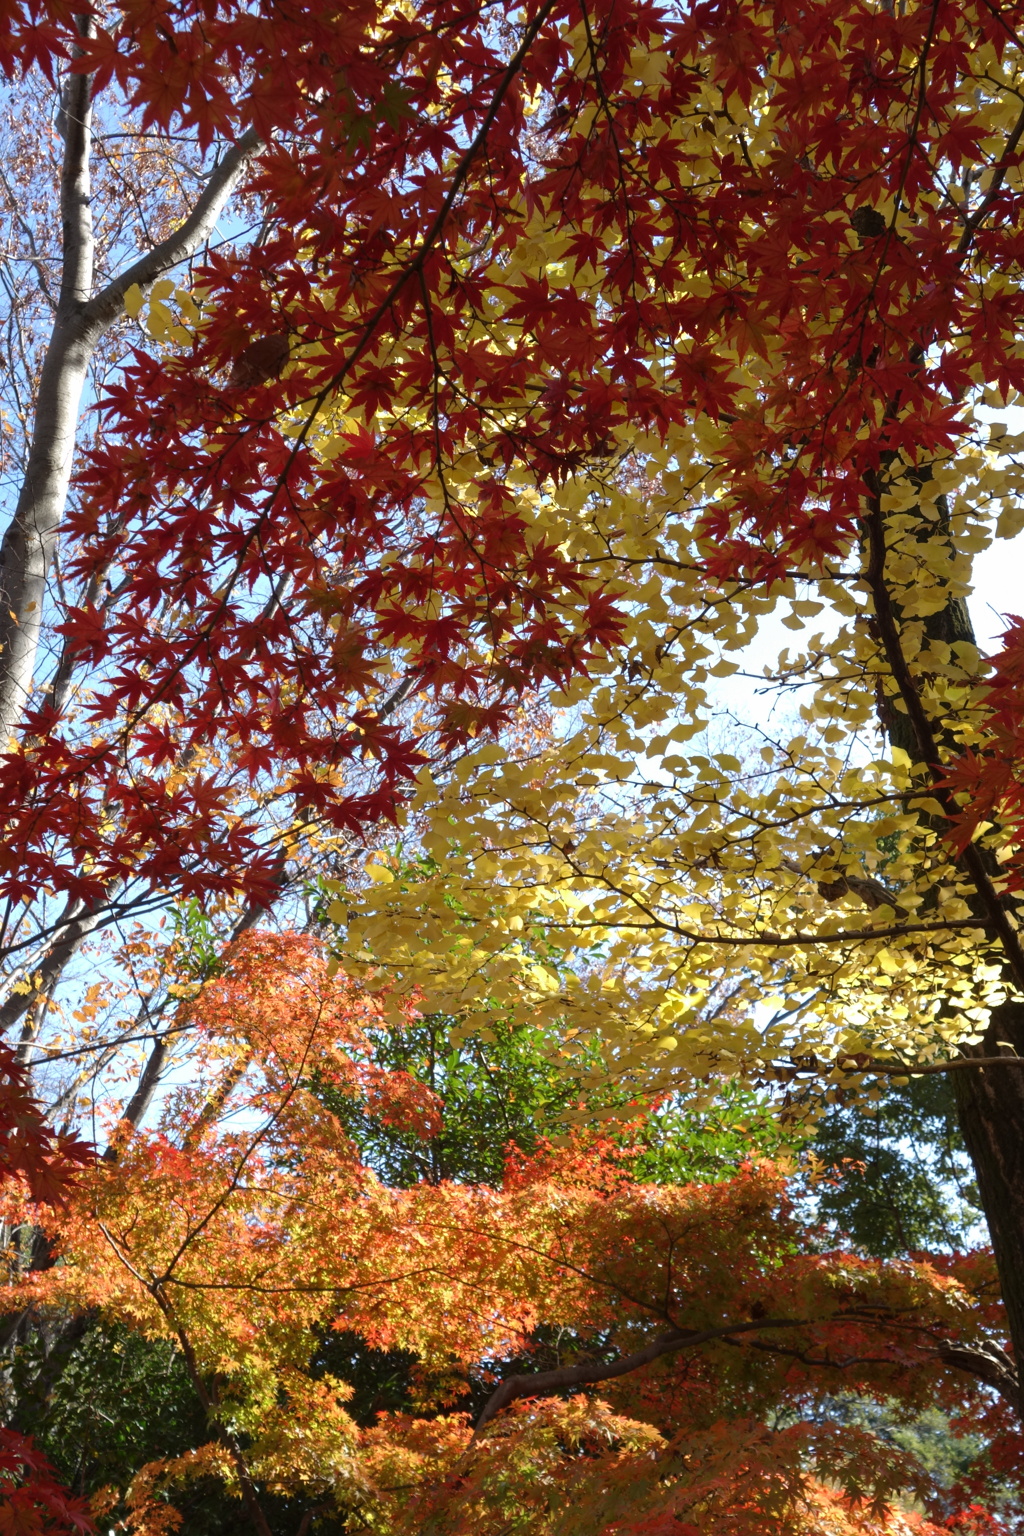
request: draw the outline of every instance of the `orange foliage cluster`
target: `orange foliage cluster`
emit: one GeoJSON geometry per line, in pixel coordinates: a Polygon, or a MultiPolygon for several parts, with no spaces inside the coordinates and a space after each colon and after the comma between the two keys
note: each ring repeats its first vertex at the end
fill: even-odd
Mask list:
{"type": "Polygon", "coordinates": [[[503,1190],[448,1184],[389,1189],[374,1176],[314,1090],[325,1079],[430,1136],[440,1104],[407,1075],[372,1067],[367,1041],[382,1006],[331,975],[309,939],[250,933],[236,947],[226,971],[191,1002],[201,1058],[152,1135],[128,1132],[115,1140],[116,1154],[81,1175],[67,1211],[41,1217],[63,1259],[49,1272],[10,1277],[4,1304],[88,1308],[178,1344],[211,1411],[211,1443],[177,1460],[145,1467],[128,1490],[112,1490],[103,1512],[139,1536],[176,1529],[173,1486],[211,1472],[243,1496],[259,1487],[309,1500],[310,1508],[359,1511],[370,1530],[392,1533],[664,1536],[747,1531],[933,1533],[926,1521],[886,1511],[887,1501],[918,1478],[909,1459],[867,1432],[831,1423],[816,1410],[837,1391],[898,1398],[910,1411],[939,1400],[1009,1430],[998,1409],[981,1405],[938,1359],[943,1341],[982,1341],[999,1321],[976,1302],[977,1256],[959,1278],[957,1261],[884,1263],[822,1250],[788,1202],[784,1174],[769,1165],[748,1166],[722,1185],[659,1186],[635,1182],[622,1148],[594,1141],[511,1159],[503,1190]],[[347,1384],[308,1374],[314,1328],[355,1333],[367,1346],[410,1351],[420,1417],[382,1416],[368,1429],[351,1418],[347,1384]],[[458,1400],[471,1387],[496,1386],[516,1362],[513,1405],[474,1429],[458,1400]],[[601,1397],[571,1392],[576,1367],[596,1368],[601,1397]],[[617,1377],[603,1368],[648,1350],[651,1356],[617,1377]]]}

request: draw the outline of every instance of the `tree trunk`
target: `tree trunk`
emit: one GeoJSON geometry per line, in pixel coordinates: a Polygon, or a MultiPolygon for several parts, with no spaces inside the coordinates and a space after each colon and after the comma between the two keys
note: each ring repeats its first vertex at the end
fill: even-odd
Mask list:
{"type": "MultiPolygon", "coordinates": [[[[197,252],[209,237],[224,206],[262,142],[252,129],[224,154],[182,226],[94,295],[95,246],[90,203],[92,80],[86,75],[68,76],[58,120],[65,142],[61,181],[63,266],[57,311],[42,370],[27,470],[14,516],[0,546],[0,750],[15,733],[30,699],[43,621],[46,586],[64,514],[71,479],[81,399],[89,366],[99,341],[124,311],[124,295],[133,284],[144,288],[197,252]]],[[[78,18],[82,34],[88,36],[89,18],[78,18]]]]}
{"type": "MultiPolygon", "coordinates": [[[[81,398],[90,359],[100,333],[83,321],[83,309],[93,286],[94,244],[91,210],[90,160],[92,103],[90,77],[70,75],[65,86],[58,121],[65,143],[61,180],[63,268],[55,322],[43,364],[27,469],[15,514],[0,547],[0,743],[5,743],[15,730],[29,698],[42,621],[45,587],[70,483],[81,398]]],[[[88,35],[89,20],[78,18],[83,35],[88,35]]]]}
{"type": "MultiPolygon", "coordinates": [[[[989,1067],[952,1073],[959,1123],[974,1167],[981,1201],[992,1240],[1018,1371],[1024,1358],[1024,1067],[989,1067]]],[[[989,1056],[1008,1054],[1006,1046],[1024,1059],[1024,1003],[1011,1000],[993,1011],[992,1019],[982,1042],[964,1053],[989,1056]]]]}
{"type": "MultiPolygon", "coordinates": [[[[996,1065],[952,1073],[959,1124],[976,1176],[980,1198],[992,1242],[1018,1375],[1024,1358],[1024,1067],[996,1065]]],[[[942,799],[940,749],[955,757],[959,748],[939,717],[926,719],[924,704],[911,677],[902,646],[903,617],[888,588],[885,569],[885,521],[877,498],[866,522],[867,579],[872,592],[882,646],[907,712],[881,708],[881,722],[891,742],[928,769],[942,799]]],[[[1024,1001],[1015,1000],[1024,989],[1021,961],[1021,933],[1013,901],[1003,896],[993,882],[999,871],[991,855],[971,844],[959,862],[960,872],[974,883],[975,895],[968,900],[974,915],[984,920],[986,941],[1002,948],[1009,1000],[994,1010],[980,1044],[961,1047],[964,1057],[1020,1056],[1024,1060],[1024,1001]]],[[[952,645],[959,641],[977,642],[966,602],[952,597],[944,608],[924,619],[925,637],[952,645]]],[[[941,839],[949,828],[945,815],[921,817],[941,839]]],[[[950,520],[944,497],[937,502],[946,530],[950,520]]],[[[923,536],[933,536],[935,527],[924,524],[923,536]]],[[[1018,1410],[1024,1415],[1024,1402],[1018,1397],[1018,1410]]]]}
{"type": "MultiPolygon", "coordinates": [[[[124,312],[125,293],[135,284],[144,289],[201,249],[212,234],[220,213],[263,143],[253,129],[222,154],[190,212],[177,229],[94,294],[95,246],[90,203],[92,80],[84,74],[70,74],[65,84],[57,122],[65,143],[61,177],[62,275],[54,322],[42,366],[26,473],[13,517],[0,544],[0,751],[9,750],[31,702],[51,567],[61,531],[73,469],[79,414],[88,371],[99,341],[124,312]]],[[[0,1009],[0,1033],[10,1029],[42,994],[50,993],[82,942],[101,920],[101,906],[87,910],[81,902],[70,902],[54,931],[48,951],[37,966],[39,985],[27,992],[12,991],[0,1009]]],[[[66,653],[56,674],[65,697],[75,656],[66,653]]],[[[92,22],[86,17],[78,18],[79,31],[86,37],[92,22]]]]}

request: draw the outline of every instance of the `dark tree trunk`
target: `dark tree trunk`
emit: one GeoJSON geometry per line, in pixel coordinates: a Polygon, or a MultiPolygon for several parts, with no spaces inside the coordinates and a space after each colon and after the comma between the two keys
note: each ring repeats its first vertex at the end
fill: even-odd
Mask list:
{"type": "MultiPolygon", "coordinates": [[[[953,1078],[959,1122],[975,1171],[982,1205],[991,1236],[1016,1362],[1024,1361],[1024,1067],[1007,1066],[955,1072],[953,1078]]],[[[1007,1054],[1007,1044],[1024,1059],[1024,1003],[1010,1001],[995,1010],[982,1044],[965,1053],[989,1056],[1007,1054]]]]}
{"type": "MultiPolygon", "coordinates": [[[[1017,1372],[1024,1361],[1024,1066],[994,1066],[952,1072],[959,1125],[975,1171],[981,1204],[991,1236],[1017,1372]]],[[[1008,954],[1004,974],[1011,1000],[994,1010],[981,1043],[961,1048],[964,1056],[1024,1056],[1024,1003],[1011,997],[1022,990],[1008,954]]],[[[923,622],[925,637],[952,645],[960,641],[977,642],[967,603],[957,596],[923,622]]],[[[880,721],[893,745],[905,749],[912,761],[929,761],[929,753],[910,715],[890,708],[880,693],[880,721]]],[[[928,723],[933,742],[954,755],[960,750],[939,716],[928,723]]],[[[939,497],[940,527],[947,533],[951,556],[954,551],[946,499],[939,497]]],[[[975,915],[986,920],[992,913],[980,894],[968,899],[975,915]]],[[[944,816],[921,817],[941,839],[949,827],[944,816]]],[[[1024,1417],[1024,1402],[1015,1381],[1011,1390],[1000,1386],[1024,1417]]],[[[991,857],[978,850],[986,875],[994,877],[999,871],[991,857]]],[[[874,604],[886,601],[884,561],[874,604]]],[[[985,929],[988,941],[997,946],[1001,940],[994,927],[985,929]]],[[[933,538],[936,528],[934,523],[922,525],[922,538],[933,538]]],[[[902,632],[903,619],[894,601],[890,609],[902,632]]],[[[895,644],[902,650],[902,636],[895,644]]]]}

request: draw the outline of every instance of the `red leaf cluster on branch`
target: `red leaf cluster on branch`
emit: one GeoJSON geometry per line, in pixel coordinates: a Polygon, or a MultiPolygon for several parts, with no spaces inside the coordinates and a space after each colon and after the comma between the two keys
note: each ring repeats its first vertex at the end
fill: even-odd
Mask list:
{"type": "Polygon", "coordinates": [[[983,744],[968,749],[952,764],[945,779],[950,789],[964,795],[963,809],[949,837],[959,853],[973,840],[983,822],[998,821],[1012,831],[1015,843],[1001,869],[1007,889],[1018,890],[1024,887],[1024,680],[1024,618],[1011,616],[1009,629],[1002,635],[1003,649],[993,659],[993,672],[984,690],[983,703],[987,712],[983,744]]]}
{"type": "MultiPolygon", "coordinates": [[[[203,311],[190,339],[156,357],[141,353],[104,397],[106,435],[83,472],[65,572],[116,599],[75,607],[62,627],[68,653],[91,664],[90,696],[73,725],[39,701],[24,749],[0,768],[11,850],[0,863],[0,888],[18,897],[49,881],[94,904],[127,878],[192,894],[241,892],[264,901],[274,884],[283,801],[331,828],[352,831],[393,814],[417,765],[503,723],[525,691],[579,674],[622,633],[614,586],[567,558],[523,505],[629,444],[702,418],[722,428],[704,527],[708,577],[777,581],[794,566],[847,556],[880,464],[948,451],[963,428],[959,402],[981,368],[1005,391],[1024,387],[1018,289],[979,303],[964,262],[975,249],[991,275],[1016,268],[1021,197],[999,174],[970,225],[942,180],[989,132],[983,112],[957,95],[981,43],[1005,52],[1021,8],[939,2],[894,13],[841,0],[761,7],[707,0],[681,13],[647,0],[546,0],[503,29],[489,5],[430,0],[411,17],[372,6],[293,13],[183,1],[169,6],[127,5],[83,40],[74,68],[125,94],[148,126],[236,138],[253,127],[265,142],[249,189],[266,207],[265,239],[213,254],[193,276],[203,311]],[[722,120],[691,120],[706,79],[728,100],[749,103],[771,73],[774,153],[754,161],[722,120]],[[594,273],[589,294],[514,265],[532,218],[576,273],[594,273]],[[771,357],[759,399],[741,399],[734,359],[771,357]],[[661,79],[638,86],[636,58],[647,48],[665,59],[661,79]],[[918,56],[927,62],[927,87],[892,60],[918,56]],[[908,217],[898,231],[878,209],[896,202],[908,217]]],[[[8,58],[71,47],[64,10],[8,12],[8,58]]]]}
{"type": "Polygon", "coordinates": [[[57,1134],[44,1123],[38,1103],[31,1092],[26,1071],[9,1047],[0,1042],[0,1183],[11,1179],[23,1182],[34,1201],[50,1204],[59,1203],[66,1184],[78,1170],[92,1162],[95,1150],[73,1134],[57,1134]]]}

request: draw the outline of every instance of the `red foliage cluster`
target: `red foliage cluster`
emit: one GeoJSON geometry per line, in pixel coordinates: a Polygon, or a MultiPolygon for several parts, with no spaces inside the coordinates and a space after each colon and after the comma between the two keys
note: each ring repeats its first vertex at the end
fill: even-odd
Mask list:
{"type": "Polygon", "coordinates": [[[1010,626],[1002,637],[1003,649],[994,659],[993,672],[985,690],[985,702],[990,712],[982,745],[965,751],[954,763],[946,778],[951,790],[967,793],[963,808],[950,837],[959,852],[971,842],[983,821],[998,821],[1014,831],[1016,846],[1001,869],[1008,889],[1019,890],[1024,886],[1024,617],[1011,617],[1010,626]]]}
{"type": "MultiPolygon", "coordinates": [[[[105,397],[108,430],[82,479],[83,497],[69,527],[68,577],[124,573],[116,603],[72,609],[62,631],[97,683],[86,731],[69,729],[42,705],[28,724],[37,746],[3,763],[0,788],[12,826],[0,886],[18,896],[55,876],[89,902],[128,875],[188,893],[269,893],[276,855],[257,804],[264,779],[283,763],[294,803],[336,829],[387,818],[423,756],[499,727],[524,689],[575,674],[620,633],[614,595],[526,524],[514,478],[538,487],[604,461],[625,442],[700,418],[725,425],[705,526],[708,576],[776,581],[794,564],[848,552],[881,467],[897,449],[924,460],[958,440],[962,396],[980,370],[1003,391],[1024,387],[1024,361],[1015,354],[1024,303],[1014,283],[979,303],[964,264],[976,250],[993,282],[1021,260],[1021,197],[999,173],[970,227],[942,180],[990,129],[961,88],[980,44],[1003,52],[1024,20],[1022,8],[945,0],[892,12],[847,0],[703,1],[679,12],[648,0],[547,0],[527,6],[512,32],[488,4],[429,0],[414,15],[362,6],[292,11],[181,0],[121,7],[84,47],[77,67],[124,91],[149,126],[233,137],[254,126],[266,142],[251,186],[268,207],[267,237],[255,248],[213,254],[195,280],[206,309],[190,346],[136,359],[105,397]],[[753,161],[728,136],[703,140],[689,119],[706,77],[729,99],[750,100],[773,68],[773,155],[753,161]],[[594,274],[601,301],[504,266],[532,213],[594,274]],[[735,356],[764,354],[772,337],[770,373],[756,408],[738,404],[735,356]],[[292,361],[238,373],[237,359],[286,336],[292,361]],[[374,680],[381,658],[398,658],[395,690],[419,703],[404,715],[374,680]],[[633,61],[647,47],[666,59],[662,80],[638,89],[633,61]],[[319,428],[339,398],[353,414],[323,454],[319,428]],[[447,483],[446,470],[473,456],[472,482],[447,483]],[[908,217],[897,232],[877,210],[895,201],[908,217]],[[925,77],[892,62],[916,55],[928,64],[925,77]]],[[[68,48],[64,8],[7,7],[7,63],[68,48]]]]}
{"type": "Polygon", "coordinates": [[[23,1181],[34,1201],[53,1204],[59,1201],[69,1178],[79,1168],[92,1161],[93,1149],[73,1134],[57,1134],[43,1122],[38,1103],[30,1092],[27,1074],[10,1048],[0,1041],[0,1182],[12,1179],[23,1181]]]}
{"type": "MultiPolygon", "coordinates": [[[[9,1047],[0,1042],[0,1183],[14,1181],[26,1189],[33,1201],[60,1205],[68,1193],[71,1175],[94,1160],[94,1150],[72,1134],[55,1134],[43,1121],[38,1104],[30,1092],[26,1073],[9,1047]]],[[[93,1529],[84,1501],[72,1497],[56,1480],[54,1469],[28,1436],[0,1426],[0,1536],[63,1536],[69,1532],[90,1533],[93,1529]]]]}
{"type": "Polygon", "coordinates": [[[4,1536],[63,1536],[74,1531],[85,1536],[94,1530],[85,1502],[69,1495],[57,1482],[53,1467],[35,1447],[31,1438],[12,1430],[0,1428],[0,1533],[4,1536]]]}

